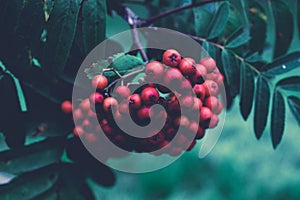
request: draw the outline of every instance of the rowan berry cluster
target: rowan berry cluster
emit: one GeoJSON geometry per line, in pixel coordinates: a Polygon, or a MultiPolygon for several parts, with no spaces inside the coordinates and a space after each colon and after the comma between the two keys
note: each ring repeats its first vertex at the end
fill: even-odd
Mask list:
{"type": "MultiPolygon", "coordinates": [[[[98,134],[104,133],[107,138],[116,145],[128,151],[143,152],[153,152],[166,146],[166,153],[172,156],[180,155],[184,150],[183,145],[190,142],[187,152],[195,146],[196,142],[204,137],[206,129],[216,127],[219,121],[218,115],[223,111],[223,105],[219,99],[220,87],[223,81],[223,76],[216,66],[215,60],[209,57],[201,58],[198,64],[193,58],[183,58],[180,53],[173,49],[169,49],[164,52],[162,62],[156,61],[149,62],[145,67],[144,72],[144,81],[138,86],[133,87],[129,84],[123,84],[115,85],[113,92],[110,84],[107,78],[102,74],[96,75],[92,80],[92,85],[95,90],[89,97],[83,100],[73,112],[73,117],[78,125],[74,128],[73,135],[86,137],[92,140],[96,140],[98,134]],[[157,123],[165,121],[162,130],[151,130],[141,133],[141,137],[135,137],[123,131],[119,124],[125,124],[128,119],[133,120],[135,124],[142,127],[148,125],[151,121],[157,123]],[[185,134],[181,134],[180,137],[175,137],[179,127],[183,128],[185,134]],[[187,139],[188,134],[194,134],[192,142],[187,139]],[[161,105],[164,109],[157,109],[154,105],[161,105]],[[200,119],[195,121],[197,115],[200,119]],[[188,112],[182,112],[183,109],[188,112]],[[99,121],[91,121],[95,119],[99,121]]],[[[69,110],[69,105],[66,104],[67,110],[69,110]]]]}

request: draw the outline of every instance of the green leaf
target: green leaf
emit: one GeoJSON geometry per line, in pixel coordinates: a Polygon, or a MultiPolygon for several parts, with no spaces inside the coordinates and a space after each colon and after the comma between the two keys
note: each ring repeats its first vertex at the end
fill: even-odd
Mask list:
{"type": "Polygon", "coordinates": [[[289,96],[288,99],[288,104],[291,110],[297,121],[299,126],[300,126],[300,98],[295,96],[289,96]]]}
{"type": "Polygon", "coordinates": [[[234,33],[226,40],[225,45],[226,48],[236,48],[249,42],[251,38],[249,32],[243,28],[240,28],[239,30],[234,33]]]}
{"type": "Polygon", "coordinates": [[[297,25],[298,23],[298,37],[300,37],[300,3],[298,0],[297,5],[297,23],[298,21],[297,25]]]}
{"type": "Polygon", "coordinates": [[[217,58],[217,51],[216,47],[211,44],[210,42],[206,41],[204,41],[202,45],[202,46],[206,51],[208,54],[207,56],[211,57],[215,59],[217,58]]]}
{"type": "MultiPolygon", "coordinates": [[[[108,60],[103,60],[93,64],[88,68],[85,69],[85,73],[86,73],[89,79],[91,79],[96,75],[100,74],[103,70],[109,68],[113,68],[117,71],[122,75],[123,75],[137,69],[135,68],[144,64],[143,60],[139,57],[121,53],[115,55],[108,60]]],[[[116,74],[112,72],[105,72],[105,76],[109,78],[112,78],[116,74]]]]}
{"type": "Polygon", "coordinates": [[[300,90],[300,76],[292,76],[294,77],[290,77],[280,80],[276,85],[276,87],[278,87],[285,90],[295,92],[299,92],[300,90]]]}
{"type": "Polygon", "coordinates": [[[32,171],[59,161],[63,152],[65,139],[61,138],[52,138],[21,148],[14,149],[12,150],[8,150],[0,153],[0,170],[9,173],[16,174],[20,174],[28,171],[32,171]]]}
{"type": "Polygon", "coordinates": [[[0,195],[2,200],[23,199],[31,199],[40,194],[46,191],[52,187],[56,182],[58,178],[59,167],[56,163],[55,165],[51,165],[41,169],[23,174],[12,180],[10,183],[3,185],[0,186],[0,195]]]}
{"type": "Polygon", "coordinates": [[[229,15],[229,3],[227,2],[223,3],[222,3],[218,9],[216,14],[214,16],[210,24],[208,36],[209,40],[210,39],[214,38],[220,35],[224,29],[226,25],[229,15]]]}
{"type": "Polygon", "coordinates": [[[265,128],[267,122],[269,109],[270,95],[270,89],[268,83],[263,76],[259,76],[256,85],[256,98],[255,103],[254,122],[254,128],[257,139],[260,139],[265,128]]]}
{"type": "Polygon", "coordinates": [[[55,74],[59,74],[59,73],[63,72],[65,66],[68,59],[71,47],[75,36],[75,32],[76,28],[78,15],[80,7],[81,0],[56,0],[52,11],[49,18],[46,29],[47,31],[47,41],[45,42],[44,57],[44,66],[46,70],[55,74]]]}
{"type": "Polygon", "coordinates": [[[288,72],[299,67],[300,67],[300,52],[295,52],[279,58],[278,58],[273,62],[262,67],[262,71],[266,76],[270,77],[274,77],[274,76],[283,74],[288,72]]]}
{"type": "Polygon", "coordinates": [[[276,149],[278,145],[281,141],[284,132],[285,120],[285,103],[282,94],[277,90],[275,90],[273,96],[272,112],[271,121],[271,136],[272,140],[273,148],[276,149]]]}
{"type": "Polygon", "coordinates": [[[84,1],[82,7],[82,15],[83,19],[82,24],[82,33],[84,49],[84,53],[87,54],[101,42],[105,39],[106,29],[106,1],[102,0],[94,0],[92,1],[84,1]]]}
{"type": "Polygon", "coordinates": [[[249,44],[249,48],[250,52],[257,52],[262,53],[265,49],[266,40],[267,36],[267,32],[266,13],[263,7],[259,5],[257,1],[248,1],[249,3],[249,8],[248,17],[250,22],[253,22],[249,25],[250,29],[250,35],[251,39],[249,44]]]}
{"type": "Polygon", "coordinates": [[[240,110],[244,120],[248,120],[247,119],[251,111],[253,103],[254,91],[254,77],[253,72],[249,65],[244,62],[243,61],[241,65],[240,78],[240,84],[241,82],[240,91],[240,110]]]}
{"type": "Polygon", "coordinates": [[[271,6],[270,6],[272,9],[275,22],[276,34],[275,43],[274,56],[275,58],[284,54],[288,51],[289,48],[293,38],[294,28],[294,24],[293,15],[289,7],[287,6],[286,1],[272,0],[271,2],[271,6]]]}
{"type": "Polygon", "coordinates": [[[238,62],[235,56],[227,50],[225,49],[223,49],[222,53],[222,57],[223,67],[227,83],[230,87],[231,96],[234,97],[239,93],[240,80],[239,77],[240,73],[240,69],[238,65],[238,62]]]}
{"type": "Polygon", "coordinates": [[[215,10],[214,8],[212,9],[207,6],[200,6],[202,7],[197,7],[193,8],[194,18],[194,22],[195,32],[197,36],[206,37],[207,37],[208,31],[207,27],[208,27],[213,17],[214,10],[215,10]]]}
{"type": "Polygon", "coordinates": [[[34,52],[34,53],[38,53],[39,49],[40,36],[43,31],[44,26],[45,22],[44,11],[44,6],[43,1],[37,0],[33,0],[31,1],[23,1],[25,2],[21,13],[20,18],[15,28],[16,30],[16,34],[21,37],[30,45],[30,49],[35,51],[34,52]]]}

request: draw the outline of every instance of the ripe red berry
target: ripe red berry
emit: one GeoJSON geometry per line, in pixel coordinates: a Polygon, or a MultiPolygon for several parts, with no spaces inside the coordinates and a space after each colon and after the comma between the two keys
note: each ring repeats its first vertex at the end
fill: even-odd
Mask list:
{"type": "Polygon", "coordinates": [[[183,75],[189,76],[195,74],[196,72],[196,63],[194,59],[190,58],[183,58],[180,63],[179,68],[183,75]]]}
{"type": "Polygon", "coordinates": [[[189,95],[185,96],[180,97],[180,101],[181,103],[180,105],[186,108],[192,108],[194,104],[194,97],[193,97],[189,95]]]}
{"type": "Polygon", "coordinates": [[[82,101],[79,106],[80,107],[82,111],[87,112],[90,110],[91,106],[90,107],[90,102],[88,98],[87,98],[83,100],[82,101]]]}
{"type": "Polygon", "coordinates": [[[209,128],[214,128],[218,125],[219,119],[217,115],[215,114],[213,114],[210,121],[209,126],[209,128]]]}
{"type": "Polygon", "coordinates": [[[131,92],[130,89],[126,86],[121,86],[123,85],[119,86],[114,90],[116,91],[114,91],[117,96],[115,97],[118,98],[126,99],[130,96],[131,92]]]}
{"type": "Polygon", "coordinates": [[[118,109],[119,107],[119,112],[122,114],[129,114],[129,102],[126,100],[125,100],[120,103],[118,109]]]}
{"type": "Polygon", "coordinates": [[[216,82],[217,82],[219,86],[223,84],[224,80],[224,76],[221,74],[219,74],[217,79],[216,82]]]}
{"type": "Polygon", "coordinates": [[[204,66],[200,64],[196,64],[196,73],[191,76],[191,81],[195,84],[202,84],[206,78],[207,74],[207,70],[204,66]]]}
{"type": "Polygon", "coordinates": [[[196,135],[195,139],[197,140],[202,139],[205,135],[205,129],[201,127],[199,127],[199,128],[196,135]]]}
{"type": "Polygon", "coordinates": [[[165,73],[164,80],[167,86],[170,85],[171,85],[171,86],[176,88],[180,86],[181,82],[181,81],[183,77],[180,71],[181,70],[179,70],[175,68],[172,68],[168,69],[165,73]]]}
{"type": "Polygon", "coordinates": [[[168,49],[170,50],[166,50],[163,55],[163,63],[168,66],[173,67],[177,67],[179,64],[181,60],[181,56],[178,51],[177,51],[173,49],[168,49]]]}
{"type": "Polygon", "coordinates": [[[92,84],[93,88],[101,90],[105,89],[108,84],[108,81],[106,77],[102,75],[96,75],[92,80],[92,84]]]}
{"type": "Polygon", "coordinates": [[[219,68],[215,68],[213,71],[208,74],[207,73],[206,79],[208,80],[212,80],[217,82],[218,78],[220,74],[219,70],[217,69],[219,68]]]}
{"type": "Polygon", "coordinates": [[[215,112],[216,115],[217,113],[217,115],[221,113],[223,109],[223,105],[221,101],[219,101],[218,106],[218,107],[215,112]]]}
{"type": "Polygon", "coordinates": [[[111,110],[113,107],[116,108],[118,107],[118,102],[115,98],[111,97],[107,97],[109,98],[104,99],[103,105],[103,109],[107,112],[111,111],[111,110]]]}
{"type": "Polygon", "coordinates": [[[200,110],[202,108],[203,104],[201,100],[202,99],[200,99],[196,97],[194,97],[194,103],[192,107],[192,110],[200,110]]]}
{"type": "Polygon", "coordinates": [[[72,106],[73,108],[71,101],[67,100],[63,102],[62,102],[61,106],[61,110],[66,114],[68,114],[72,113],[72,106]]]}
{"type": "Polygon", "coordinates": [[[176,113],[180,112],[180,105],[177,99],[173,100],[172,101],[168,103],[167,108],[168,112],[171,113],[176,113]]]}
{"type": "Polygon", "coordinates": [[[188,126],[189,131],[193,132],[192,133],[196,134],[199,128],[199,123],[195,121],[191,121],[189,127],[188,126]]]}
{"type": "Polygon", "coordinates": [[[130,108],[137,109],[139,109],[140,108],[142,104],[142,100],[140,95],[138,94],[134,94],[130,96],[129,99],[129,104],[130,108]]]}
{"type": "Polygon", "coordinates": [[[79,137],[83,135],[84,133],[84,131],[82,127],[80,126],[75,126],[73,130],[73,135],[77,137],[79,137]]]}
{"type": "Polygon", "coordinates": [[[164,73],[164,68],[163,64],[157,61],[152,61],[154,62],[151,62],[147,64],[145,69],[145,73],[147,77],[147,80],[152,81],[157,81],[161,79],[164,73]]]}
{"type": "Polygon", "coordinates": [[[99,104],[103,103],[104,99],[103,95],[98,92],[94,92],[96,93],[92,93],[90,96],[89,101],[90,99],[90,104],[97,104],[101,103],[99,104]]]}
{"type": "Polygon", "coordinates": [[[196,84],[193,88],[193,90],[197,97],[203,101],[206,95],[207,89],[203,84],[196,84]]]}
{"type": "Polygon", "coordinates": [[[143,90],[141,93],[141,98],[144,103],[144,104],[149,105],[153,104],[157,102],[159,98],[159,94],[157,90],[155,88],[151,87],[148,87],[144,89],[143,90]]]}
{"type": "Polygon", "coordinates": [[[178,90],[177,91],[182,94],[191,94],[192,92],[192,88],[191,83],[188,79],[184,79],[181,83],[180,85],[180,89],[178,90]]]}
{"type": "Polygon", "coordinates": [[[216,62],[213,58],[209,57],[205,57],[207,58],[202,58],[200,61],[200,63],[206,67],[208,73],[212,72],[216,67],[216,62]]]}
{"type": "Polygon", "coordinates": [[[81,109],[77,108],[79,109],[74,110],[73,115],[73,117],[75,121],[76,122],[82,119],[83,118],[83,114],[81,109]]]}
{"type": "Polygon", "coordinates": [[[206,122],[209,122],[212,116],[212,111],[207,107],[202,107],[200,111],[200,118],[201,122],[205,123],[206,125],[206,122]]]}
{"type": "Polygon", "coordinates": [[[140,108],[137,112],[137,117],[141,120],[145,120],[150,118],[150,108],[146,106],[144,106],[140,108]]]}
{"type": "Polygon", "coordinates": [[[189,118],[183,115],[182,115],[178,117],[174,120],[174,125],[176,128],[180,126],[188,128],[190,124],[190,120],[188,119],[189,118]]]}
{"type": "Polygon", "coordinates": [[[208,96],[212,95],[210,96],[217,96],[219,92],[219,88],[218,84],[214,81],[210,80],[206,80],[204,83],[204,84],[206,87],[206,95],[208,96]]]}
{"type": "Polygon", "coordinates": [[[218,98],[214,96],[210,96],[206,98],[205,103],[204,105],[212,110],[213,113],[216,113],[217,112],[219,108],[219,104],[220,102],[218,98]]]}
{"type": "Polygon", "coordinates": [[[195,140],[194,139],[186,151],[191,151],[194,147],[195,146],[197,141],[195,140]]]}

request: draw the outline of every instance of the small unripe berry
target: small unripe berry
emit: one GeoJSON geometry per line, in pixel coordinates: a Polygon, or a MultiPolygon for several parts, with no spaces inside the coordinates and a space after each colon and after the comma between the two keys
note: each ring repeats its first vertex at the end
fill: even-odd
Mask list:
{"type": "Polygon", "coordinates": [[[61,107],[62,111],[66,114],[68,114],[72,113],[72,105],[71,101],[67,100],[63,102],[62,101],[61,107]]]}
{"type": "Polygon", "coordinates": [[[181,60],[181,56],[178,51],[177,51],[173,49],[168,49],[170,50],[166,50],[163,55],[163,63],[168,66],[173,67],[177,67],[179,64],[181,60]]]}
{"type": "Polygon", "coordinates": [[[93,88],[101,90],[104,90],[108,84],[108,81],[106,77],[102,75],[96,75],[92,80],[92,84],[93,88]]]}
{"type": "Polygon", "coordinates": [[[216,67],[216,62],[213,58],[209,57],[205,57],[207,58],[202,58],[200,61],[200,63],[206,67],[208,73],[212,72],[216,67]]]}

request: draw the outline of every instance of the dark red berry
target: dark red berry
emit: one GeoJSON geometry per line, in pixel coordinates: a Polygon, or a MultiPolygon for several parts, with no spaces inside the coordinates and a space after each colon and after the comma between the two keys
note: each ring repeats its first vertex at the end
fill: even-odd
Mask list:
{"type": "Polygon", "coordinates": [[[201,122],[205,122],[203,123],[209,122],[211,118],[213,113],[212,112],[208,107],[202,107],[200,111],[200,118],[201,122]]]}

